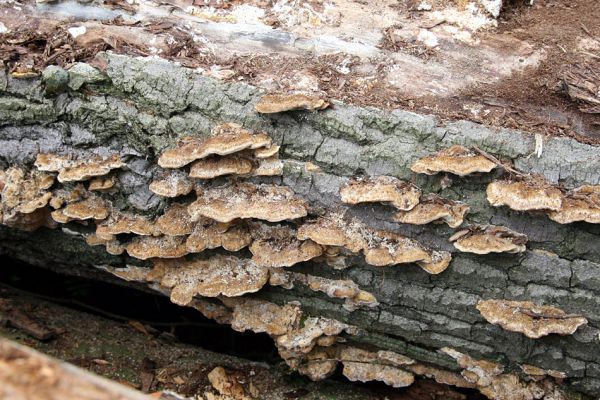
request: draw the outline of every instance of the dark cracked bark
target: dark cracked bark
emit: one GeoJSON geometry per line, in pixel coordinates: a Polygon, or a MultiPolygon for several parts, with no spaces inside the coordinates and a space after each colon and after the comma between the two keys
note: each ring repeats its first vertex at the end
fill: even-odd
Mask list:
{"type": "MultiPolygon", "coordinates": [[[[413,264],[374,268],[355,256],[349,268],[339,271],[320,263],[305,262],[290,269],[332,279],[350,279],[376,296],[380,306],[350,312],[341,307],[342,301],[297,286],[292,290],[267,286],[254,296],[280,303],[298,300],[307,314],[333,318],[363,328],[358,335],[347,338],[353,343],[393,351],[448,370],[458,370],[455,360],[437,350],[447,346],[477,358],[496,361],[513,372],[523,363],[567,373],[564,389],[594,396],[600,393],[600,303],[597,286],[600,279],[600,226],[584,223],[560,225],[544,216],[491,207],[485,199],[485,185],[502,173],[496,172],[475,177],[453,178],[450,186],[442,185],[440,176],[415,175],[408,167],[417,159],[454,144],[476,147],[499,158],[512,161],[520,172],[542,174],[548,181],[568,187],[600,183],[600,149],[565,137],[544,138],[542,156],[535,156],[536,140],[532,135],[459,121],[442,125],[433,117],[403,112],[360,108],[334,102],[332,108],[319,113],[295,112],[264,116],[253,111],[261,92],[244,84],[225,84],[164,61],[100,54],[103,73],[81,63],[66,72],[55,67],[46,70],[42,79],[19,80],[2,74],[0,98],[0,166],[31,165],[38,153],[70,152],[81,155],[119,153],[128,165],[118,173],[119,189],[116,194],[103,194],[115,207],[155,217],[171,202],[149,192],[148,184],[160,172],[155,158],[184,134],[207,135],[217,123],[234,122],[267,132],[281,147],[280,155],[286,162],[283,177],[252,179],[287,185],[310,202],[312,213],[339,206],[338,188],[349,177],[359,175],[389,175],[412,181],[426,193],[431,192],[470,204],[467,223],[501,225],[529,236],[528,250],[522,254],[478,255],[457,252],[447,239],[455,231],[444,225],[409,226],[391,222],[392,208],[384,205],[353,206],[348,212],[369,226],[399,232],[433,249],[453,252],[450,268],[438,275],[430,275],[413,264]],[[551,335],[535,340],[487,323],[474,306],[479,300],[492,298],[531,300],[585,316],[590,323],[570,336],[551,335]],[[310,162],[322,168],[320,172],[308,172],[301,162],[310,162]]],[[[103,248],[87,246],[82,235],[94,229],[70,222],[66,228],[25,233],[0,226],[0,251],[34,264],[59,269],[66,273],[99,275],[94,266],[142,264],[127,256],[110,256],[103,248]]]]}

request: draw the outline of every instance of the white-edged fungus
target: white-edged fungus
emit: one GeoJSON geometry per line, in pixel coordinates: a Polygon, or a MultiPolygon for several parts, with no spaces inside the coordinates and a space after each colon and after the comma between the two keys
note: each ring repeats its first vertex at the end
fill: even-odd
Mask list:
{"type": "Polygon", "coordinates": [[[429,254],[429,259],[421,261],[417,261],[416,264],[429,274],[438,274],[446,270],[450,264],[452,257],[450,253],[445,251],[431,251],[429,254]]]}
{"type": "Polygon", "coordinates": [[[299,218],[307,215],[308,205],[306,201],[295,195],[292,190],[284,186],[262,185],[241,182],[234,184],[230,184],[218,187],[207,189],[197,196],[197,200],[188,207],[188,211],[193,220],[197,220],[203,216],[222,222],[229,222],[238,218],[244,219],[252,218],[274,222],[299,218]]]}
{"type": "Polygon", "coordinates": [[[309,239],[321,245],[343,247],[354,253],[357,253],[368,245],[365,236],[365,228],[362,224],[344,219],[343,215],[339,213],[330,213],[311,222],[304,223],[298,227],[297,236],[299,240],[305,240],[309,239]]]}
{"type": "Polygon", "coordinates": [[[89,184],[88,190],[93,191],[107,191],[114,187],[116,180],[114,176],[108,177],[97,177],[92,179],[89,184]]]}
{"type": "Polygon", "coordinates": [[[298,263],[307,261],[320,256],[323,252],[323,247],[309,239],[301,241],[296,238],[296,232],[290,228],[285,226],[271,226],[255,223],[252,228],[255,239],[250,246],[249,250],[253,255],[252,260],[259,265],[266,267],[288,267],[298,263]]]}
{"type": "Polygon", "coordinates": [[[349,204],[356,204],[369,202],[379,202],[390,203],[400,210],[410,210],[418,204],[421,192],[417,187],[412,184],[390,176],[378,176],[374,177],[353,178],[341,186],[339,192],[343,202],[349,204]]]}
{"type": "Polygon", "coordinates": [[[255,110],[260,113],[267,114],[296,110],[307,110],[311,111],[318,110],[323,110],[329,106],[329,102],[321,98],[315,96],[302,94],[268,94],[261,97],[261,98],[255,106],[255,110]]]}
{"type": "Polygon", "coordinates": [[[244,294],[258,291],[267,283],[269,274],[268,269],[256,265],[251,260],[228,256],[217,255],[205,260],[195,260],[191,261],[182,259],[168,260],[158,259],[154,261],[154,270],[148,275],[148,279],[157,282],[162,286],[172,288],[171,299],[175,304],[186,305],[190,303],[195,295],[210,297],[224,296],[231,297],[241,296],[244,294]]]}
{"type": "Polygon", "coordinates": [[[193,190],[194,186],[193,182],[188,177],[184,171],[174,170],[170,170],[163,173],[155,180],[150,183],[149,188],[152,192],[160,196],[172,198],[187,195],[193,190]]]}
{"type": "Polygon", "coordinates": [[[108,202],[97,196],[91,196],[85,199],[68,204],[63,208],[52,213],[53,219],[55,215],[61,214],[69,220],[78,220],[82,221],[91,219],[96,220],[103,220],[109,216],[110,209],[110,205],[108,202]]]}
{"type": "Polygon", "coordinates": [[[165,210],[163,214],[156,219],[155,228],[161,233],[168,236],[180,236],[192,234],[195,223],[191,221],[191,219],[187,211],[188,204],[173,203],[165,210]]]}
{"type": "Polygon", "coordinates": [[[14,216],[18,213],[23,214],[30,214],[37,210],[46,206],[52,198],[52,194],[47,191],[53,184],[55,179],[53,175],[33,170],[27,173],[22,169],[18,167],[12,167],[3,172],[3,186],[0,192],[0,205],[3,211],[4,218],[10,218],[14,216]]]}
{"type": "Polygon", "coordinates": [[[567,378],[567,374],[561,371],[547,369],[543,369],[535,366],[526,364],[522,364],[520,367],[522,371],[535,381],[542,380],[548,376],[560,381],[567,378]]]}
{"type": "Polygon", "coordinates": [[[189,175],[191,178],[206,179],[212,179],[220,176],[229,175],[245,175],[251,173],[254,166],[252,160],[248,158],[236,155],[222,157],[216,156],[209,157],[195,161],[191,165],[189,175]]]}
{"type": "Polygon", "coordinates": [[[504,252],[509,253],[517,253],[526,251],[527,236],[513,231],[505,227],[489,225],[487,226],[474,226],[456,233],[448,239],[453,243],[454,247],[463,252],[479,254],[500,253],[504,252]]]}
{"type": "Polygon", "coordinates": [[[289,303],[282,306],[264,300],[256,299],[248,299],[243,298],[222,298],[222,302],[228,307],[233,309],[231,324],[232,328],[239,332],[250,330],[256,333],[266,333],[272,336],[280,336],[299,326],[300,320],[302,313],[298,304],[294,303],[289,303]]]}
{"type": "Polygon", "coordinates": [[[600,224],[600,185],[585,185],[570,191],[563,197],[560,209],[548,212],[548,215],[550,219],[561,224],[566,224],[581,221],[593,224],[600,224]]]}
{"type": "Polygon", "coordinates": [[[108,218],[100,223],[96,227],[96,235],[102,238],[109,238],[115,235],[131,233],[142,236],[157,236],[159,233],[153,222],[146,217],[142,215],[127,213],[113,210],[108,218]]]}
{"type": "Polygon", "coordinates": [[[283,175],[284,166],[284,162],[276,157],[272,157],[268,158],[262,158],[257,160],[257,165],[253,169],[251,173],[252,176],[276,176],[283,175]]]}
{"type": "Polygon", "coordinates": [[[518,180],[497,180],[490,183],[487,187],[486,193],[488,202],[493,206],[507,206],[512,209],[520,211],[537,210],[557,210],[561,208],[563,195],[561,190],[545,181],[542,177],[529,177],[518,180]]]}
{"type": "Polygon", "coordinates": [[[107,174],[112,170],[121,168],[126,165],[121,159],[120,155],[116,154],[107,157],[91,156],[84,160],[75,160],[68,157],[43,153],[39,153],[36,158],[35,165],[40,171],[58,172],[58,181],[62,183],[65,182],[84,181],[94,177],[103,176],[107,174]]]}
{"type": "Polygon", "coordinates": [[[252,236],[246,223],[221,223],[204,217],[195,223],[193,230],[186,240],[186,245],[190,253],[200,253],[207,249],[212,249],[222,247],[226,250],[233,252],[238,251],[247,246],[252,242],[252,236]]]}
{"type": "Polygon", "coordinates": [[[352,347],[343,347],[340,352],[340,360],[343,364],[343,375],[352,381],[368,382],[369,381],[381,381],[395,388],[410,386],[414,381],[414,375],[411,373],[392,365],[387,365],[380,360],[377,353],[364,350],[352,347]]]}
{"type": "Polygon", "coordinates": [[[465,214],[469,212],[470,208],[467,204],[461,202],[449,200],[441,197],[435,194],[430,194],[423,197],[419,203],[415,207],[408,211],[401,211],[394,215],[394,221],[401,223],[408,224],[421,225],[441,220],[446,223],[449,227],[454,228],[458,227],[463,223],[465,214]]]}
{"type": "Polygon", "coordinates": [[[158,163],[162,168],[180,168],[196,160],[202,159],[211,155],[229,155],[247,149],[256,149],[264,147],[270,147],[272,143],[270,137],[265,133],[260,132],[256,133],[243,129],[240,125],[232,123],[227,123],[214,128],[210,137],[206,138],[188,138],[183,141],[176,148],[163,152],[159,158],[158,163]]]}
{"type": "Polygon", "coordinates": [[[186,246],[186,236],[139,236],[134,238],[126,247],[126,251],[131,256],[143,260],[151,258],[179,258],[189,253],[189,252],[186,246]]]}
{"type": "Polygon", "coordinates": [[[393,265],[403,263],[410,263],[418,261],[426,261],[430,260],[430,252],[424,248],[416,241],[393,232],[378,230],[371,233],[367,239],[367,245],[364,250],[365,261],[369,264],[376,266],[382,266],[393,265]]]}
{"type": "Polygon", "coordinates": [[[254,151],[254,156],[259,159],[271,158],[276,157],[280,149],[279,145],[272,144],[271,146],[267,147],[259,148],[255,150],[254,151]]]}
{"type": "Polygon", "coordinates": [[[430,175],[434,175],[440,172],[446,172],[461,176],[465,176],[473,173],[482,172],[489,172],[496,168],[496,164],[484,156],[478,153],[458,145],[456,145],[442,150],[435,154],[417,160],[411,167],[412,172],[430,175]]]}
{"type": "Polygon", "coordinates": [[[476,307],[484,318],[490,323],[501,326],[505,330],[522,333],[527,337],[536,339],[551,334],[568,335],[572,334],[581,326],[587,324],[587,319],[580,315],[567,314],[562,310],[553,306],[539,305],[529,301],[493,300],[482,300],[477,303],[476,307]]]}

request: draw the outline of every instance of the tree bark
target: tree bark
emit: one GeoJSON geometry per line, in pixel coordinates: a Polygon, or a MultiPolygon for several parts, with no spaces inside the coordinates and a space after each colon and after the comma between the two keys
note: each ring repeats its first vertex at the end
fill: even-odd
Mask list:
{"type": "MultiPolygon", "coordinates": [[[[367,265],[361,257],[353,257],[349,268],[338,271],[322,263],[308,262],[296,265],[292,270],[333,279],[350,279],[377,298],[379,307],[347,311],[340,301],[298,286],[291,290],[267,286],[253,296],[279,303],[299,300],[306,314],[329,317],[361,328],[363,332],[348,339],[353,343],[398,352],[418,361],[451,370],[459,370],[454,360],[437,350],[449,346],[473,357],[497,362],[516,372],[523,363],[567,373],[564,389],[594,395],[600,392],[600,296],[600,226],[584,223],[560,225],[542,215],[512,211],[507,208],[490,206],[485,197],[485,185],[501,175],[502,171],[463,178],[417,175],[408,168],[415,160],[452,145],[476,146],[528,174],[542,174],[549,182],[571,188],[587,184],[600,185],[600,148],[563,137],[537,138],[527,133],[483,126],[466,121],[442,122],[431,116],[350,106],[336,102],[326,111],[260,115],[253,110],[261,94],[258,89],[242,84],[224,83],[167,62],[101,53],[94,64],[98,69],[79,64],[68,71],[48,69],[41,79],[16,79],[4,73],[0,78],[0,166],[31,166],[38,154],[67,152],[84,157],[93,154],[119,153],[128,167],[118,173],[118,192],[104,195],[117,208],[156,217],[170,201],[152,194],[147,186],[160,172],[155,159],[179,138],[189,134],[206,136],[215,125],[229,121],[267,132],[281,148],[280,157],[287,162],[282,177],[253,179],[286,185],[310,202],[311,212],[340,208],[339,187],[347,178],[359,175],[388,175],[411,181],[425,192],[469,203],[468,224],[502,225],[528,236],[527,251],[521,254],[479,255],[458,252],[448,240],[455,230],[436,224],[414,226],[392,223],[393,208],[377,204],[350,207],[348,213],[371,227],[393,231],[415,239],[429,248],[452,252],[450,268],[438,275],[430,275],[413,264],[378,267],[367,265]],[[474,306],[481,299],[529,300],[586,316],[589,324],[570,336],[551,335],[535,340],[488,323],[474,306]],[[305,169],[304,161],[317,165],[321,171],[305,169]],[[542,140],[541,156],[534,154],[542,140]]],[[[83,236],[94,227],[71,223],[56,231],[43,228],[31,233],[0,226],[0,252],[33,264],[58,269],[66,273],[109,277],[93,267],[101,265],[147,265],[127,256],[111,256],[100,247],[88,247],[83,236]]]]}

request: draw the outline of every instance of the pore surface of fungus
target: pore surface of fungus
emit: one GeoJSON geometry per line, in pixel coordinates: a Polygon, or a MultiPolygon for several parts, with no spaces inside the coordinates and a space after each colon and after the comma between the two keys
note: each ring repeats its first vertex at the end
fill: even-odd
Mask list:
{"type": "Polygon", "coordinates": [[[127,253],[131,256],[143,260],[151,258],[179,258],[189,253],[185,243],[186,236],[142,236],[140,237],[135,237],[126,247],[127,253]]]}
{"type": "Polygon", "coordinates": [[[263,96],[255,106],[255,110],[260,113],[270,114],[294,110],[322,110],[328,107],[330,105],[327,101],[317,97],[303,94],[269,94],[264,96],[263,96]]]}
{"type": "Polygon", "coordinates": [[[549,218],[561,224],[566,224],[579,221],[582,221],[594,224],[600,224],[600,185],[584,185],[569,192],[563,197],[560,209],[548,212],[549,218]]]}
{"type": "Polygon", "coordinates": [[[308,205],[306,201],[295,195],[293,191],[287,187],[270,185],[256,185],[249,183],[235,183],[209,189],[198,195],[198,199],[188,207],[188,211],[194,221],[203,216],[222,222],[229,222],[238,218],[244,219],[252,218],[274,222],[299,218],[307,215],[308,205]]]}
{"type": "Polygon", "coordinates": [[[158,163],[162,168],[180,168],[196,160],[202,159],[211,155],[229,155],[247,149],[256,149],[264,147],[270,147],[272,143],[268,135],[262,132],[256,133],[243,129],[240,125],[229,123],[215,127],[212,132],[212,136],[205,138],[191,138],[187,139],[181,143],[174,149],[163,152],[159,158],[158,163]]]}
{"type": "Polygon", "coordinates": [[[252,243],[249,249],[253,255],[252,260],[259,265],[267,267],[286,267],[318,257],[323,253],[323,247],[309,239],[301,241],[296,238],[296,232],[290,228],[285,226],[279,226],[273,227],[262,224],[255,223],[252,227],[256,239],[252,243]]]}
{"type": "Polygon", "coordinates": [[[245,175],[250,173],[253,169],[253,161],[247,158],[235,155],[229,155],[231,156],[219,157],[215,156],[198,160],[192,163],[190,169],[189,176],[193,178],[204,179],[212,179],[216,177],[227,175],[245,175]]]}
{"type": "Polygon", "coordinates": [[[478,172],[489,172],[495,168],[496,164],[488,159],[484,156],[478,153],[461,146],[456,145],[440,151],[437,153],[417,160],[410,168],[413,172],[431,175],[441,172],[448,172],[460,176],[464,176],[478,172]]]}
{"type": "Polygon", "coordinates": [[[174,171],[168,171],[164,173],[157,179],[150,183],[149,188],[152,192],[160,196],[172,198],[189,194],[193,190],[194,186],[192,182],[184,171],[172,170],[174,171]]]}
{"type": "Polygon", "coordinates": [[[464,217],[470,208],[467,204],[446,199],[434,194],[430,194],[421,199],[420,203],[410,210],[398,212],[394,217],[394,221],[407,224],[421,225],[440,220],[444,221],[449,227],[455,228],[459,226],[463,223],[464,217]]]}
{"type": "Polygon", "coordinates": [[[400,210],[409,210],[418,205],[421,192],[418,188],[410,183],[388,176],[354,178],[342,185],[339,192],[343,203],[354,204],[369,202],[389,202],[400,210]]]}
{"type": "Polygon", "coordinates": [[[148,279],[156,281],[165,287],[172,288],[171,299],[174,303],[181,305],[188,305],[196,294],[207,297],[216,297],[221,295],[229,297],[233,297],[258,291],[267,283],[269,274],[268,269],[258,266],[248,259],[240,259],[236,257],[216,255],[206,260],[198,260],[190,261],[182,259],[170,260],[155,260],[153,273],[148,275],[148,279]]]}
{"type": "Polygon", "coordinates": [[[542,178],[538,177],[533,177],[515,181],[507,180],[497,180],[490,183],[486,190],[488,202],[495,207],[504,205],[514,210],[522,211],[533,210],[558,210],[561,206],[563,194],[559,189],[551,185],[542,178]]]}
{"type": "Polygon", "coordinates": [[[568,335],[572,334],[581,326],[587,323],[587,319],[580,315],[575,315],[569,314],[558,308],[550,306],[538,305],[529,301],[493,300],[482,300],[477,303],[477,308],[481,314],[488,322],[498,325],[509,331],[522,333],[528,337],[536,339],[553,333],[563,335],[568,335]]]}
{"type": "Polygon", "coordinates": [[[474,226],[458,232],[448,239],[453,243],[454,247],[463,252],[468,252],[478,254],[500,253],[504,252],[509,253],[517,253],[526,251],[527,236],[513,231],[505,227],[489,225],[487,226],[474,226]]]}

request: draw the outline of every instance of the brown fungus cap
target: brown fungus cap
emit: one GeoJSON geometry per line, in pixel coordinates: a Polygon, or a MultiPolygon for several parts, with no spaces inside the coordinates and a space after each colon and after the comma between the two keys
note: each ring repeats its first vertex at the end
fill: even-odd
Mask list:
{"type": "Polygon", "coordinates": [[[159,158],[158,163],[162,168],[180,168],[196,160],[202,159],[212,155],[229,155],[247,149],[256,149],[264,147],[270,147],[272,143],[268,135],[264,133],[254,133],[244,129],[239,125],[232,123],[216,126],[212,132],[212,136],[205,138],[191,138],[187,139],[176,148],[163,152],[159,158]]]}
{"type": "Polygon", "coordinates": [[[567,378],[567,374],[561,371],[545,369],[540,368],[532,365],[525,364],[520,365],[521,370],[535,381],[541,380],[549,376],[560,381],[567,378]]]}
{"type": "Polygon", "coordinates": [[[487,226],[474,226],[458,232],[448,239],[453,243],[454,247],[461,251],[478,254],[501,253],[517,253],[526,251],[527,236],[513,231],[505,227],[489,225],[487,226]]]}
{"type": "Polygon", "coordinates": [[[170,300],[179,305],[186,305],[190,303],[194,296],[214,297],[221,296],[233,297],[255,292],[261,289],[268,281],[268,269],[257,266],[250,260],[229,256],[217,255],[206,260],[200,260],[190,261],[182,259],[172,260],[155,260],[154,265],[158,272],[149,277],[149,279],[156,279],[163,287],[172,288],[170,300]]]}
{"type": "Polygon", "coordinates": [[[461,176],[465,176],[473,173],[482,172],[487,173],[496,168],[496,164],[484,156],[476,152],[470,150],[462,146],[454,145],[437,153],[417,160],[411,167],[412,172],[433,175],[442,172],[446,172],[461,176]]]}
{"type": "Polygon", "coordinates": [[[350,311],[353,311],[361,307],[377,307],[379,304],[374,295],[366,291],[360,289],[356,283],[351,280],[336,280],[310,275],[299,273],[292,273],[293,279],[305,285],[310,289],[314,291],[319,291],[325,293],[328,297],[345,299],[344,308],[350,311]]]}
{"type": "Polygon", "coordinates": [[[15,213],[9,216],[0,213],[2,219],[1,223],[12,228],[24,231],[31,232],[43,227],[46,227],[52,229],[56,228],[57,224],[50,216],[50,212],[48,208],[44,207],[27,214],[15,213]]]}
{"type": "Polygon", "coordinates": [[[272,144],[271,146],[267,147],[259,148],[255,150],[254,151],[254,156],[259,159],[270,158],[275,157],[273,158],[277,158],[278,153],[280,149],[279,145],[272,144]]]}
{"type": "Polygon", "coordinates": [[[159,235],[159,233],[153,222],[146,217],[142,215],[121,212],[113,209],[108,219],[98,224],[96,228],[96,233],[99,237],[106,238],[116,235],[123,234],[127,234],[131,233],[142,236],[154,236],[159,235]]]}
{"type": "Polygon", "coordinates": [[[96,196],[91,196],[86,199],[71,203],[67,205],[63,208],[56,211],[61,211],[64,216],[71,220],[87,220],[91,219],[96,220],[103,220],[109,216],[110,208],[110,204],[101,198],[96,196]]]}
{"type": "Polygon", "coordinates": [[[252,229],[256,238],[251,245],[249,249],[253,255],[252,260],[257,264],[266,267],[288,267],[298,263],[308,261],[319,256],[323,253],[323,247],[310,240],[301,241],[296,238],[296,232],[290,228],[285,226],[277,226],[273,227],[263,224],[256,223],[252,225],[252,229]]]}
{"type": "Polygon", "coordinates": [[[251,173],[252,176],[278,176],[283,175],[284,166],[284,162],[276,157],[270,157],[257,160],[257,165],[253,169],[251,173]]]}
{"type": "Polygon", "coordinates": [[[343,202],[349,204],[355,204],[371,202],[381,202],[390,203],[400,210],[409,210],[418,205],[421,192],[418,188],[410,183],[388,176],[379,176],[375,177],[353,178],[340,187],[340,195],[343,202]]]}
{"type": "Polygon", "coordinates": [[[429,260],[421,261],[417,261],[416,264],[429,274],[438,274],[446,270],[450,264],[452,257],[450,253],[445,251],[431,251],[429,260]]]}
{"type": "Polygon", "coordinates": [[[344,219],[343,215],[339,213],[330,213],[312,222],[305,223],[299,226],[297,236],[299,240],[305,240],[309,239],[319,244],[327,246],[337,246],[346,248],[352,252],[357,253],[367,246],[365,235],[365,227],[360,223],[344,219]]]}
{"type": "Polygon", "coordinates": [[[252,236],[246,224],[242,223],[222,223],[206,218],[202,218],[196,222],[192,232],[188,237],[186,241],[186,247],[190,253],[200,253],[207,249],[212,249],[222,247],[226,250],[234,252],[248,246],[252,241],[252,236]]]}
{"type": "Polygon", "coordinates": [[[256,299],[247,299],[243,297],[235,298],[222,298],[221,301],[227,306],[233,309],[231,325],[233,329],[239,332],[250,330],[256,333],[266,333],[272,336],[280,336],[299,326],[302,313],[298,304],[289,303],[282,306],[264,300],[256,299]]]}
{"type": "Polygon", "coordinates": [[[466,380],[477,385],[479,387],[485,387],[491,385],[495,378],[504,372],[504,368],[502,365],[486,360],[478,360],[474,359],[469,356],[449,347],[443,347],[439,351],[455,359],[457,363],[463,370],[461,374],[466,380]]]}
{"type": "Polygon", "coordinates": [[[573,334],[580,326],[587,324],[587,319],[580,315],[571,315],[556,307],[541,305],[537,305],[533,302],[527,301],[495,300],[482,300],[477,303],[477,308],[483,317],[490,323],[501,326],[505,330],[522,333],[528,337],[536,339],[550,334],[569,335],[573,334]]]}
{"type": "Polygon", "coordinates": [[[252,160],[241,156],[231,155],[232,156],[218,157],[216,156],[198,160],[192,163],[189,174],[190,178],[207,179],[212,179],[220,176],[229,175],[245,175],[250,173],[254,168],[252,160]]]}
{"type": "Polygon", "coordinates": [[[193,182],[188,177],[184,171],[173,170],[165,172],[159,177],[151,182],[149,186],[150,191],[160,196],[172,198],[187,195],[193,190],[194,186],[193,182]]]}
{"type": "Polygon", "coordinates": [[[187,211],[188,204],[174,203],[165,210],[164,214],[157,218],[155,226],[158,231],[163,234],[169,236],[177,236],[188,235],[193,232],[195,223],[191,221],[191,218],[187,211]]]}
{"type": "Polygon", "coordinates": [[[135,237],[126,247],[127,253],[131,256],[143,260],[151,258],[179,258],[189,253],[185,244],[186,236],[178,236],[174,237],[170,236],[143,236],[141,237],[135,237]]]}
{"type": "Polygon", "coordinates": [[[269,94],[263,96],[255,106],[255,110],[260,113],[270,114],[294,110],[323,110],[329,106],[329,102],[318,97],[302,94],[269,94]]]}
{"type": "Polygon", "coordinates": [[[316,347],[304,357],[301,364],[298,367],[298,372],[302,375],[306,376],[313,381],[320,381],[329,377],[337,370],[338,363],[335,352],[336,349],[319,347],[316,347]]]}
{"type": "Polygon", "coordinates": [[[85,188],[82,184],[77,184],[72,190],[68,190],[62,189],[54,190],[52,198],[49,203],[52,208],[56,210],[57,209],[62,208],[65,204],[69,204],[78,201],[82,200],[88,193],[85,188]]]}
{"type": "Polygon", "coordinates": [[[377,353],[372,352],[352,347],[343,347],[340,352],[340,360],[343,364],[343,375],[352,381],[368,382],[369,381],[381,381],[395,388],[410,386],[414,381],[414,375],[393,365],[387,365],[379,358],[377,353]]]}
{"type": "Polygon", "coordinates": [[[467,204],[446,199],[434,194],[430,194],[421,199],[420,203],[410,210],[398,212],[394,217],[394,221],[407,224],[421,225],[440,220],[444,222],[450,227],[455,228],[459,226],[463,223],[465,214],[469,212],[470,208],[467,204]]]}
{"type": "Polygon", "coordinates": [[[494,206],[507,206],[512,209],[520,211],[537,210],[559,210],[561,206],[563,195],[560,189],[551,185],[540,177],[532,177],[515,181],[507,180],[497,180],[490,183],[486,190],[488,202],[494,206]]]}
{"type": "Polygon", "coordinates": [[[58,177],[59,182],[64,182],[83,181],[91,178],[108,174],[111,170],[121,168],[125,166],[118,154],[113,155],[108,157],[92,156],[85,160],[74,160],[68,157],[49,154],[39,153],[36,159],[35,165],[41,171],[46,171],[59,172],[58,177]]]}
{"type": "Polygon", "coordinates": [[[392,232],[378,230],[371,233],[367,239],[367,247],[364,248],[365,261],[369,264],[376,266],[382,266],[393,265],[403,263],[410,263],[418,261],[430,261],[430,252],[423,248],[419,243],[414,240],[392,232]]]}
{"type": "Polygon", "coordinates": [[[9,218],[17,213],[24,214],[28,214],[46,206],[52,198],[52,194],[46,190],[54,184],[54,176],[46,173],[33,170],[27,173],[23,169],[16,167],[11,167],[3,173],[3,186],[0,192],[0,205],[3,210],[3,214],[5,218],[9,218]]]}
{"type": "Polygon", "coordinates": [[[88,190],[93,191],[106,191],[114,187],[116,179],[113,175],[109,177],[98,177],[91,180],[88,187],[88,190]]]}
{"type": "Polygon", "coordinates": [[[593,224],[600,224],[600,185],[593,186],[591,185],[584,185],[567,193],[563,198],[560,210],[547,212],[550,219],[561,224],[566,224],[581,221],[593,224]]]}
{"type": "Polygon", "coordinates": [[[244,219],[251,218],[275,222],[303,217],[307,215],[308,205],[306,201],[295,195],[292,190],[284,186],[264,185],[256,185],[249,183],[236,183],[209,189],[198,195],[198,199],[187,208],[193,220],[197,220],[203,216],[222,222],[229,222],[238,218],[244,219]]]}

